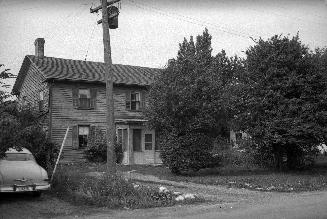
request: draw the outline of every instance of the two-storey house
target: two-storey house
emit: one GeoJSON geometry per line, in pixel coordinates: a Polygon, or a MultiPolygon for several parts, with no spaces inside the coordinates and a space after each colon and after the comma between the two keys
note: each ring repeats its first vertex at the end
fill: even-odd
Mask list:
{"type": "MultiPolygon", "coordinates": [[[[37,38],[35,42],[35,55],[26,55],[13,88],[12,93],[17,96],[18,103],[22,105],[28,105],[44,115],[44,125],[51,140],[61,145],[67,128],[70,127],[64,147],[64,160],[75,160],[82,159],[83,150],[87,145],[87,140],[93,125],[105,130],[106,124],[106,99],[105,72],[104,63],[48,57],[44,56],[44,38],[37,38]]],[[[114,111],[117,139],[121,142],[124,153],[123,164],[150,164],[161,163],[158,150],[155,143],[156,139],[155,130],[149,130],[146,126],[147,121],[142,112],[147,102],[146,98],[149,87],[153,81],[155,75],[159,73],[159,69],[117,64],[112,65],[114,85],[113,93],[114,97],[114,111]]]]}

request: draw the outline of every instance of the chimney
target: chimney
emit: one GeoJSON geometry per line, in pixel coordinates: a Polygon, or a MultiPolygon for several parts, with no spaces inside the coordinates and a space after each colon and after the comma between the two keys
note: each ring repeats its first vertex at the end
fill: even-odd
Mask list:
{"type": "Polygon", "coordinates": [[[35,47],[35,56],[39,57],[40,58],[44,57],[44,45],[45,41],[44,38],[37,38],[34,43],[35,47]]]}

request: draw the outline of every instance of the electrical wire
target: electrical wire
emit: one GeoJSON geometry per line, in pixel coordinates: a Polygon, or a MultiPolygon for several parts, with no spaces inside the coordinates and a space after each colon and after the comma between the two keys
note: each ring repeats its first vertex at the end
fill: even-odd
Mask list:
{"type": "Polygon", "coordinates": [[[96,21],[95,23],[92,30],[91,34],[88,41],[88,44],[86,52],[84,61],[87,61],[87,58],[91,42],[93,40],[94,34],[95,29],[97,25],[96,21]]]}
{"type": "Polygon", "coordinates": [[[138,8],[151,11],[158,14],[176,19],[193,24],[203,26],[211,26],[215,28],[217,30],[221,32],[225,32],[225,33],[244,38],[249,39],[251,36],[245,33],[233,30],[229,30],[227,29],[212,23],[208,22],[202,22],[194,18],[182,15],[175,13],[168,13],[161,10],[157,8],[149,6],[147,6],[143,4],[137,3],[133,0],[126,0],[131,3],[133,3],[129,5],[131,5],[138,8]]]}
{"type": "MultiPolygon", "coordinates": [[[[295,16],[290,15],[290,14],[279,12],[273,11],[261,10],[255,9],[247,6],[243,6],[243,8],[246,8],[253,11],[261,13],[270,14],[274,14],[283,19],[284,18],[292,18],[292,19],[288,21],[295,22],[294,19],[295,20],[301,21],[299,22],[313,23],[321,25],[321,24],[326,25],[327,25],[327,24],[322,22],[310,21],[306,19],[295,16]],[[292,20],[293,18],[294,20],[292,20]]],[[[288,10],[288,8],[283,7],[274,5],[275,8],[284,9],[288,10]]],[[[321,18],[327,19],[325,18],[327,17],[322,17],[318,16],[321,18]]],[[[311,15],[314,16],[318,17],[317,15],[311,15]]],[[[224,3],[226,3],[225,1],[224,3]]]]}

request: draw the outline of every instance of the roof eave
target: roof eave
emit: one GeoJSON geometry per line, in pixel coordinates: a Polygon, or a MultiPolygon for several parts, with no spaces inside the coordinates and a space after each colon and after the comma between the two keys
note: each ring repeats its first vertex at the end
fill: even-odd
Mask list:
{"type": "MultiPolygon", "coordinates": [[[[102,81],[97,81],[83,80],[65,79],[52,78],[48,78],[43,82],[72,82],[79,83],[100,84],[105,85],[106,83],[102,81]]],[[[150,87],[150,84],[137,84],[119,83],[114,83],[114,86],[134,87],[143,87],[147,88],[150,87]]]]}

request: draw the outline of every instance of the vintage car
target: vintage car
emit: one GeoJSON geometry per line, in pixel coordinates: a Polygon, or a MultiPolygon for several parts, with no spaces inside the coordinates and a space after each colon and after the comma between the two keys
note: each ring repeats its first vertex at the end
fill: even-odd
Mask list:
{"type": "Polygon", "coordinates": [[[10,149],[5,153],[5,157],[0,159],[0,193],[7,192],[30,192],[36,196],[40,196],[42,191],[50,189],[50,184],[47,172],[40,166],[36,162],[34,157],[30,151],[23,147],[22,150],[10,149]]]}

